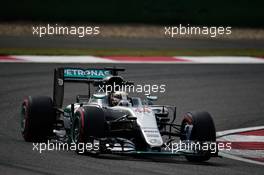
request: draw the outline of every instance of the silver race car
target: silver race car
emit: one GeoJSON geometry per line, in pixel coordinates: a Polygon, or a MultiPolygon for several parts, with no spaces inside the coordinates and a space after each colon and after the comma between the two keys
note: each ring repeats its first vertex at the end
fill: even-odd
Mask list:
{"type": "Polygon", "coordinates": [[[214,156],[218,156],[218,151],[216,147],[212,152],[212,145],[216,140],[216,135],[214,123],[209,113],[205,112],[189,112],[184,115],[181,124],[175,124],[176,114],[176,106],[160,105],[153,104],[157,101],[157,96],[147,96],[145,100],[138,97],[132,97],[125,91],[118,91],[112,87],[117,85],[124,86],[131,86],[134,82],[127,81],[117,73],[125,69],[117,68],[91,69],[73,68],[55,68],[54,76],[53,98],[42,96],[29,96],[25,98],[22,104],[21,117],[21,130],[24,140],[30,142],[44,142],[48,141],[71,144],[89,144],[93,146],[83,152],[77,147],[76,152],[96,155],[101,154],[116,154],[158,156],[184,156],[190,161],[206,161],[214,156]],[[84,95],[77,95],[76,101],[63,107],[64,91],[64,85],[69,82],[87,83],[88,87],[88,93],[84,95]],[[97,89],[91,94],[92,87],[97,89]]]}

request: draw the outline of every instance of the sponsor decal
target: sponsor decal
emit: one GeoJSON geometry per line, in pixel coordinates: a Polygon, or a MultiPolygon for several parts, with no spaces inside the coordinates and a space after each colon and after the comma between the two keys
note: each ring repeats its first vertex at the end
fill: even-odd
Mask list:
{"type": "Polygon", "coordinates": [[[150,141],[149,139],[150,143],[155,144],[153,143],[158,143],[159,145],[160,141],[156,139],[150,139],[150,141]]]}
{"type": "Polygon", "coordinates": [[[146,107],[142,107],[144,108],[136,108],[134,111],[137,113],[151,113],[151,109],[146,107]]]}
{"type": "Polygon", "coordinates": [[[58,78],[60,79],[58,79],[58,84],[59,86],[63,86],[63,79],[58,78]]]}
{"type": "Polygon", "coordinates": [[[110,75],[110,71],[109,70],[97,69],[81,69],[71,68],[67,68],[65,69],[64,70],[64,77],[67,78],[72,78],[89,79],[102,79],[110,75]]]}
{"type": "Polygon", "coordinates": [[[160,137],[159,131],[157,130],[143,130],[143,131],[146,135],[148,138],[152,138],[154,139],[154,140],[157,140],[153,138],[156,138],[159,137],[160,137]]]}

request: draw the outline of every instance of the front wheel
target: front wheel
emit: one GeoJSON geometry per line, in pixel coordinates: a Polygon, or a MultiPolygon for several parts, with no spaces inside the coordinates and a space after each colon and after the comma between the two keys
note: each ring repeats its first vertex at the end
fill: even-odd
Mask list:
{"type": "MultiPolygon", "coordinates": [[[[215,126],[213,120],[211,116],[208,112],[198,112],[192,113],[188,112],[190,113],[185,114],[181,125],[181,137],[180,139],[184,141],[189,141],[194,143],[198,143],[201,145],[200,146],[204,144],[216,144],[216,135],[215,126]]],[[[204,149],[194,150],[197,151],[197,155],[190,155],[186,156],[187,161],[198,162],[206,161],[210,159],[212,155],[212,151],[210,146],[210,149],[202,150],[204,149]]],[[[217,152],[217,146],[214,147],[215,151],[217,152]]]]}
{"type": "Polygon", "coordinates": [[[72,142],[76,144],[77,148],[76,152],[79,154],[88,153],[94,153],[98,154],[100,150],[99,149],[99,143],[96,143],[95,140],[105,137],[105,129],[106,131],[105,122],[105,118],[104,111],[100,108],[93,106],[83,106],[85,107],[80,107],[75,114],[72,127],[72,142]]]}

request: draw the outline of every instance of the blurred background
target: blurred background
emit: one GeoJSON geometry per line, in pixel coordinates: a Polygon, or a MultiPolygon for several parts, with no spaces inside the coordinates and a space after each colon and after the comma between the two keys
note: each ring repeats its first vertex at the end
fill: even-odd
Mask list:
{"type": "MultiPolygon", "coordinates": [[[[25,53],[16,50],[28,49],[27,53],[31,53],[30,49],[34,50],[33,54],[51,54],[55,51],[43,51],[46,49],[58,49],[54,54],[61,54],[65,53],[62,49],[81,49],[77,53],[86,54],[95,49],[118,50],[111,54],[139,54],[134,52],[135,50],[152,50],[163,50],[162,55],[167,53],[171,54],[190,55],[194,54],[203,55],[231,55],[252,55],[263,56],[264,40],[264,1],[260,0],[223,0],[219,1],[207,0],[132,0],[98,0],[94,1],[90,0],[80,0],[76,1],[72,0],[11,0],[1,2],[0,21],[0,54],[25,53]],[[99,26],[101,32],[99,36],[95,37],[82,38],[59,36],[51,36],[40,38],[32,35],[32,25],[46,25],[47,23],[51,24],[72,25],[88,25],[99,26]],[[175,26],[179,24],[197,26],[231,26],[233,31],[231,35],[212,38],[204,36],[183,36],[172,39],[164,36],[164,26],[175,26]],[[201,50],[206,50],[203,54],[201,50]],[[123,51],[126,49],[130,51],[123,51]],[[131,49],[134,51],[130,53],[131,49]]],[[[76,54],[75,52],[67,54],[76,54]]]]}
{"type": "Polygon", "coordinates": [[[176,24],[180,23],[184,24],[201,25],[227,25],[243,27],[264,27],[264,2],[260,0],[199,0],[201,1],[193,0],[126,0],[77,0],[38,0],[11,0],[7,1],[1,1],[2,7],[0,14],[1,21],[33,21],[37,22],[41,21],[50,22],[56,22],[60,21],[69,22],[80,22],[113,23],[132,23],[155,24],[176,24]]]}

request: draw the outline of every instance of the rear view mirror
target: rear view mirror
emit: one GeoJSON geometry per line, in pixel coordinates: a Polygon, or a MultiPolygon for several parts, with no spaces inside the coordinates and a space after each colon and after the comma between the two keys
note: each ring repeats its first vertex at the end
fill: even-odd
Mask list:
{"type": "Polygon", "coordinates": [[[157,101],[158,97],[156,96],[147,96],[147,100],[152,101],[157,101]]]}

